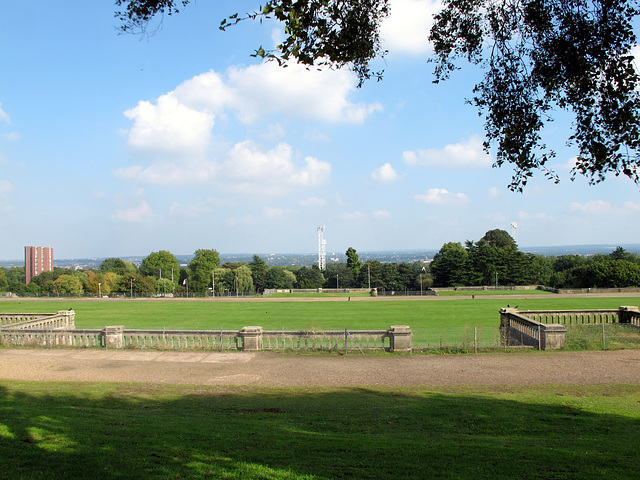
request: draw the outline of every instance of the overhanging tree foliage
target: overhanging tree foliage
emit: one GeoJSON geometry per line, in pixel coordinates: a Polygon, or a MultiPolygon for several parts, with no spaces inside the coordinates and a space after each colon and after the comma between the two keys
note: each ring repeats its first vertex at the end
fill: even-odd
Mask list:
{"type": "MultiPolygon", "coordinates": [[[[434,46],[435,82],[446,80],[462,60],[478,65],[484,72],[484,79],[475,86],[471,102],[484,115],[486,135],[485,148],[494,152],[496,167],[511,163],[515,171],[509,188],[520,191],[537,170],[557,182],[559,177],[547,165],[556,154],[543,142],[542,131],[556,109],[565,110],[573,116],[573,132],[567,141],[579,151],[571,176],[584,175],[592,183],[601,182],[608,174],[625,175],[640,184],[640,116],[639,77],[634,67],[631,49],[637,42],[632,26],[639,13],[638,0],[444,0],[442,10],[437,14],[429,37],[434,46]]],[[[353,69],[361,83],[373,76],[381,79],[382,72],[371,72],[371,62],[386,55],[380,44],[380,24],[389,14],[389,0],[269,0],[264,7],[244,15],[235,14],[223,20],[220,26],[222,30],[243,20],[273,18],[283,23],[286,39],[273,50],[257,49],[255,55],[275,60],[283,66],[288,62],[353,69]]],[[[116,5],[125,8],[115,13],[124,31],[144,31],[153,16],[178,13],[191,0],[116,0],[116,5]]]]}

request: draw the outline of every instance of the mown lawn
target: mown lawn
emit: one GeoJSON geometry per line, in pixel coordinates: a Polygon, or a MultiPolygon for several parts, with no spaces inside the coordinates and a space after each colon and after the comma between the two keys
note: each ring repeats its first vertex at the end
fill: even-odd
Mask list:
{"type": "Polygon", "coordinates": [[[637,440],[640,436],[640,385],[513,387],[466,387],[442,389],[336,388],[319,389],[183,386],[131,384],[4,382],[0,382],[0,479],[178,479],[344,479],[348,478],[413,479],[630,479],[638,476],[637,440]]]}
{"type": "Polygon", "coordinates": [[[369,301],[351,301],[347,298],[329,302],[309,301],[269,301],[233,302],[208,299],[195,301],[175,299],[162,301],[136,300],[80,300],[74,299],[43,301],[0,301],[0,310],[4,313],[33,312],[52,312],[73,308],[76,312],[76,328],[103,328],[107,325],[124,325],[128,328],[217,330],[240,329],[244,326],[257,325],[269,330],[347,329],[351,330],[386,329],[393,325],[408,325],[412,327],[414,347],[445,346],[462,342],[473,344],[475,334],[481,346],[494,346],[497,342],[499,319],[499,309],[508,305],[517,306],[521,309],[594,309],[601,308],[616,309],[621,305],[639,305],[640,297],[615,297],[568,298],[554,295],[541,295],[534,298],[505,300],[484,296],[474,299],[384,299],[369,301]]]}

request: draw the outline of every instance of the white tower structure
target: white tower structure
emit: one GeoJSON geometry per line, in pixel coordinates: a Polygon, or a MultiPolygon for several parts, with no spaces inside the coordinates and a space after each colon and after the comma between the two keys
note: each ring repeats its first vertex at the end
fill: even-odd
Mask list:
{"type": "Polygon", "coordinates": [[[318,226],[317,232],[318,230],[318,265],[320,270],[326,270],[326,240],[322,237],[324,236],[325,226],[318,226]]]}
{"type": "Polygon", "coordinates": [[[517,245],[518,241],[518,233],[517,235],[518,224],[515,222],[511,222],[511,224],[510,225],[513,233],[512,235],[517,245]]]}

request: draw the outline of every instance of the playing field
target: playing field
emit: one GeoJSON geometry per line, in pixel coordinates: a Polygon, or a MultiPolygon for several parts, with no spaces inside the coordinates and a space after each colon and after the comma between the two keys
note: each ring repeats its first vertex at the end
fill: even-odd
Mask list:
{"type": "Polygon", "coordinates": [[[499,309],[509,304],[522,310],[531,309],[616,309],[622,305],[640,305],[640,297],[604,297],[572,298],[553,295],[535,295],[530,298],[497,298],[489,296],[471,298],[423,299],[362,299],[336,298],[331,301],[297,300],[233,301],[216,299],[192,300],[173,299],[160,301],[146,300],[98,300],[74,299],[42,301],[24,300],[0,301],[0,309],[3,313],[32,312],[51,312],[73,308],[76,312],[76,328],[103,328],[107,325],[123,325],[128,328],[153,329],[238,330],[245,326],[261,326],[266,330],[333,330],[345,330],[386,329],[393,325],[408,325],[412,328],[414,348],[446,344],[473,343],[475,335],[480,345],[491,346],[496,344],[498,337],[499,309]]]}

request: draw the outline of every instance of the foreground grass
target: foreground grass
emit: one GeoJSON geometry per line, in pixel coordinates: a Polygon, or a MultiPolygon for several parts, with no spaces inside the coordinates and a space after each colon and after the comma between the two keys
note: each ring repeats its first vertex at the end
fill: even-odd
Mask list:
{"type": "Polygon", "coordinates": [[[324,389],[193,387],[114,384],[0,382],[0,478],[23,479],[102,478],[106,479],[151,478],[306,479],[360,478],[439,479],[562,479],[615,479],[638,478],[637,440],[640,436],[640,385],[518,387],[495,389],[486,387],[433,390],[422,388],[399,390],[363,388],[324,389]]]}

